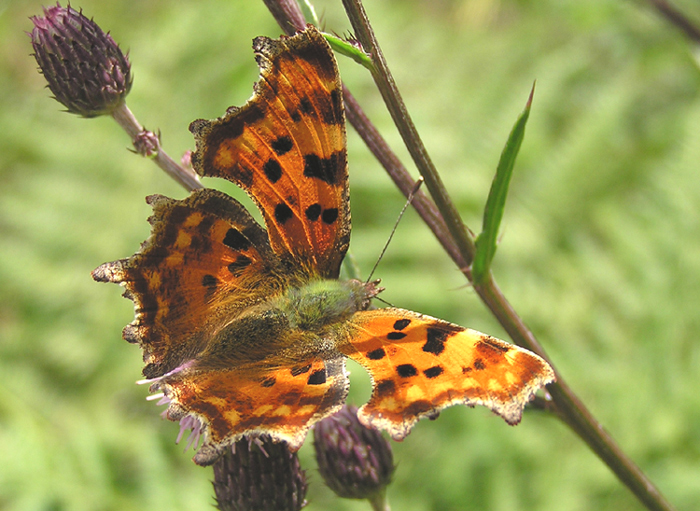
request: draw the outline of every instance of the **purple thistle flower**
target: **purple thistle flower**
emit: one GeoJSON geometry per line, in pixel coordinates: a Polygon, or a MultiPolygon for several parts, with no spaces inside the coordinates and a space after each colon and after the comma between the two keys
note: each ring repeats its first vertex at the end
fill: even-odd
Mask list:
{"type": "Polygon", "coordinates": [[[215,490],[218,509],[222,511],[299,511],[306,503],[305,498],[307,487],[305,473],[301,470],[297,454],[290,451],[286,443],[277,443],[264,436],[253,438],[244,438],[231,446],[214,464],[214,478],[213,485],[215,490]]]}
{"type": "Polygon", "coordinates": [[[379,431],[362,426],[357,418],[357,408],[353,406],[346,406],[337,413],[317,423],[314,428],[314,443],[319,470],[327,485],[340,497],[356,499],[369,499],[376,509],[384,509],[384,492],[391,480],[394,469],[392,452],[389,444],[379,431]]]}
{"type": "Polygon", "coordinates": [[[54,7],[44,8],[44,16],[31,17],[34,27],[30,35],[37,62],[48,83],[49,88],[57,100],[65,106],[69,112],[86,117],[93,117],[111,113],[123,102],[131,87],[132,81],[129,61],[109,34],[104,33],[96,23],[71,7],[62,8],[59,3],[54,7]]]}

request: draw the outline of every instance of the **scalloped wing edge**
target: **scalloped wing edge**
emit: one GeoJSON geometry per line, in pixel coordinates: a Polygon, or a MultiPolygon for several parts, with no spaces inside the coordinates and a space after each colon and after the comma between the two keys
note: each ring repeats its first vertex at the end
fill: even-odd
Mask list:
{"type": "MultiPolygon", "coordinates": [[[[489,342],[508,349],[515,347],[521,352],[542,362],[542,374],[537,375],[506,403],[501,403],[494,399],[487,400],[478,398],[458,397],[449,400],[429,410],[421,412],[404,419],[403,423],[399,424],[393,421],[374,415],[367,410],[369,403],[360,407],[357,414],[360,422],[366,427],[384,429],[396,441],[402,441],[410,432],[417,422],[423,418],[435,419],[442,410],[457,405],[465,405],[472,408],[478,405],[487,407],[494,413],[504,419],[508,425],[514,426],[520,423],[525,406],[533,399],[537,391],[547,385],[556,381],[556,375],[549,363],[541,357],[523,348],[489,336],[489,342]]],[[[374,379],[372,383],[374,389],[374,379]]]]}
{"type": "MultiPolygon", "coordinates": [[[[180,421],[181,429],[178,442],[182,436],[184,430],[189,429],[197,430],[197,439],[194,446],[197,451],[193,458],[194,462],[201,466],[208,466],[212,464],[223,454],[225,449],[244,438],[253,438],[267,435],[273,442],[286,442],[291,452],[297,452],[303,444],[310,429],[318,422],[340,410],[346,401],[349,388],[349,373],[345,364],[345,357],[338,357],[335,361],[341,361],[338,367],[341,371],[343,386],[340,390],[342,396],[335,404],[328,406],[324,412],[315,414],[301,427],[289,432],[282,429],[264,427],[252,428],[243,432],[232,434],[219,441],[213,441],[209,433],[210,425],[209,419],[201,413],[187,410],[179,403],[169,397],[167,390],[162,387],[168,385],[164,380],[184,369],[191,367],[195,361],[190,361],[160,377],[148,380],[142,380],[136,383],[152,383],[149,391],[153,393],[161,392],[163,396],[156,404],[167,404],[168,408],[162,412],[162,416],[172,421],[180,421]],[[183,428],[183,420],[188,425],[183,428]],[[198,445],[200,437],[203,441],[198,445]]],[[[188,440],[187,450],[192,442],[188,440]]],[[[154,396],[148,396],[152,399],[158,399],[154,396]]]]}

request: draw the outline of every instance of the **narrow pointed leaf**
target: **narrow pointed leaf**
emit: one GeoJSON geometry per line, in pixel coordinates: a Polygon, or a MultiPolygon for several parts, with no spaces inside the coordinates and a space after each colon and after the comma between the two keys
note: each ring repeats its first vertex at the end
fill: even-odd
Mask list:
{"type": "Polygon", "coordinates": [[[359,45],[359,43],[355,44],[352,42],[324,32],[324,36],[334,50],[354,60],[372,72],[373,68],[372,58],[366,53],[362,49],[359,45]]]}
{"type": "Polygon", "coordinates": [[[489,272],[496,250],[499,230],[504,211],[508,191],[515,162],[524,136],[525,130],[531,107],[534,91],[534,84],[525,108],[517,120],[510,134],[500,158],[495,176],[489,194],[484,211],[483,228],[476,241],[476,251],[472,267],[473,280],[476,285],[483,283],[489,272]]]}

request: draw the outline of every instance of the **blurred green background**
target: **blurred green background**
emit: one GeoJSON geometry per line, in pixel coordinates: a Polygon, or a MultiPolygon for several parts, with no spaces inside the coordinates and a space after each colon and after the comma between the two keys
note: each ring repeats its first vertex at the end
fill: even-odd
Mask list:
{"type": "MultiPolygon", "coordinates": [[[[479,230],[483,206],[502,146],[536,78],[537,89],[526,137],[516,168],[494,272],[507,297],[536,334],[557,366],[595,415],[679,510],[693,509],[700,500],[700,178],[700,75],[691,44],[640,0],[573,0],[367,1],[367,10],[414,120],[468,226],[479,230]]],[[[120,339],[121,328],[133,318],[133,307],[116,288],[91,281],[89,271],[103,262],[131,255],[148,235],[146,194],[161,193],[180,198],[186,193],[149,162],[129,152],[127,136],[108,118],[88,120],[68,115],[50,98],[30,53],[28,16],[41,13],[40,1],[0,1],[0,423],[0,510],[212,510],[211,470],[195,466],[174,442],[178,425],[161,420],[144,387],[134,386],[142,368],[140,351],[120,339]]],[[[393,443],[398,467],[389,494],[394,510],[641,510],[641,505],[560,421],[532,411],[513,429],[486,410],[454,407],[433,422],[423,420],[403,443],[393,443]]],[[[279,36],[280,31],[261,2],[217,0],[171,1],[84,0],[75,3],[130,51],[135,79],[128,103],[143,125],[161,131],[164,146],[176,159],[194,144],[186,126],[195,118],[214,118],[248,98],[257,73],[249,42],[257,35],[279,36]]],[[[505,335],[413,212],[408,213],[379,269],[389,302],[500,336],[505,335]]],[[[351,248],[365,276],[378,255],[404,200],[350,128],[349,151],[354,229],[351,248]]],[[[367,72],[341,57],[342,76],[407,165],[413,169],[367,72]]],[[[339,501],[322,485],[309,440],[300,453],[311,480],[308,509],[364,510],[366,502],[339,501]]],[[[349,29],[339,1],[317,1],[316,6],[328,29],[340,33],[349,29]]],[[[354,367],[352,400],[359,404],[369,395],[367,377],[354,367]]],[[[697,1],[679,0],[678,5],[700,20],[697,1]]],[[[210,181],[206,183],[234,193],[230,185],[210,181]]]]}

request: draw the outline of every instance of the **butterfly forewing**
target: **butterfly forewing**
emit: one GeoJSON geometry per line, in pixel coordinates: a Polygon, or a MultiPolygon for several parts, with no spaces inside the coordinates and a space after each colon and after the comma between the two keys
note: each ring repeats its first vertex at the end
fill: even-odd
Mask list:
{"type": "Polygon", "coordinates": [[[261,70],[260,81],[256,84],[254,96],[240,109],[232,108],[223,118],[213,121],[196,121],[190,126],[197,140],[197,150],[192,157],[193,165],[200,175],[223,177],[241,186],[259,206],[263,214],[273,250],[282,256],[289,255],[305,263],[323,277],[336,278],[349,241],[350,226],[345,132],[341,85],[332,51],[321,34],[312,26],[302,34],[277,40],[261,37],[255,40],[254,47],[261,70]]]}
{"type": "Polygon", "coordinates": [[[92,273],[96,280],[122,283],[126,289],[126,295],[135,301],[136,319],[124,329],[124,337],[131,342],[138,342],[144,350],[144,358],[147,364],[143,374],[150,378],[162,375],[199,353],[206,345],[211,331],[230,321],[241,310],[260,300],[274,285],[275,258],[271,251],[264,231],[238,202],[223,193],[212,190],[199,190],[181,202],[154,194],[147,199],[153,208],[151,237],[143,245],[140,252],[128,259],[103,264],[92,273]]]}

